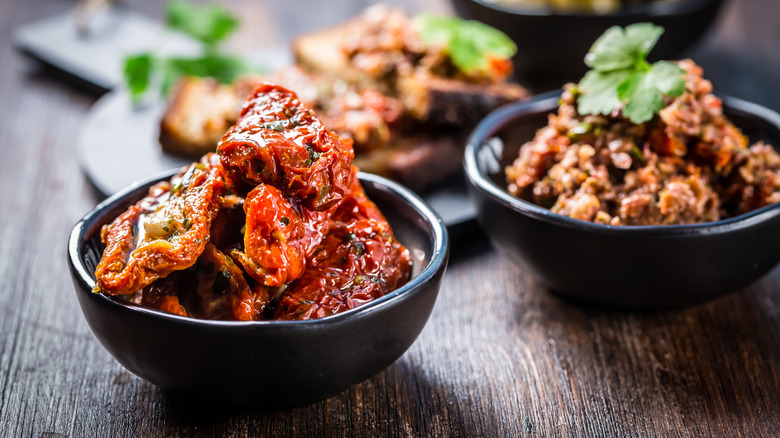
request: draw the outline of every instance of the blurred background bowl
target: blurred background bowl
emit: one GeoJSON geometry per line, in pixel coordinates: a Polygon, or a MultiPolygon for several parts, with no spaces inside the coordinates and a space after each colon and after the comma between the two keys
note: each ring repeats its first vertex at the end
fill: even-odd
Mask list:
{"type": "Polygon", "coordinates": [[[715,20],[725,0],[694,0],[660,1],[625,6],[613,13],[602,14],[588,13],[571,13],[500,5],[500,0],[451,0],[455,10],[463,18],[481,21],[503,31],[517,43],[518,51],[513,59],[516,78],[536,91],[545,91],[558,88],[565,82],[577,82],[584,74],[587,68],[583,60],[593,42],[608,28],[615,25],[623,26],[639,22],[651,22],[664,27],[665,33],[649,56],[650,60],[674,59],[702,38],[715,20]]]}
{"type": "MultiPolygon", "coordinates": [[[[537,97],[526,103],[511,104],[493,112],[479,124],[470,138],[465,153],[464,165],[471,195],[478,212],[478,221],[496,248],[554,292],[582,301],[612,307],[634,309],[664,309],[694,304],[740,289],[760,278],[780,262],[780,202],[730,219],[694,225],[631,226],[608,226],[569,218],[513,196],[506,191],[505,168],[517,158],[520,145],[533,138],[537,129],[546,125],[547,115],[557,109],[560,92],[552,92],[537,97]]],[[[763,140],[777,147],[780,143],[780,115],[763,107],[733,98],[723,98],[724,114],[754,142],[763,140]]]]}
{"type": "Polygon", "coordinates": [[[326,398],[368,378],[390,365],[410,347],[425,325],[436,300],[448,259],[449,247],[447,232],[439,217],[418,197],[407,189],[384,178],[361,173],[360,178],[368,196],[379,206],[392,226],[396,238],[410,250],[414,264],[412,277],[408,283],[393,292],[357,308],[318,320],[298,321],[265,321],[243,322],[202,320],[174,315],[129,304],[120,299],[90,292],[95,284],[94,270],[101,257],[100,229],[131,205],[146,195],[150,186],[157,181],[169,179],[174,173],[170,172],[131,186],[103,202],[77,223],[71,232],[68,249],[70,269],[78,300],[87,322],[96,337],[112,356],[132,373],[167,390],[217,402],[247,405],[268,409],[276,409],[309,403],[326,398]]]}

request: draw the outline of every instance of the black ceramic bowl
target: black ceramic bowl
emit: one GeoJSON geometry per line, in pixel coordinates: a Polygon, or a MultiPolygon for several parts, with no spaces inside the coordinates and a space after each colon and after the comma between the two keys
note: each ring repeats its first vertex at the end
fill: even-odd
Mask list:
{"type": "Polygon", "coordinates": [[[516,42],[519,51],[514,58],[515,74],[519,80],[537,90],[547,90],[558,87],[562,82],[577,82],[587,70],[583,60],[593,42],[608,28],[615,25],[625,26],[636,22],[651,22],[664,27],[666,31],[650,55],[652,59],[676,59],[681,53],[699,40],[714,21],[725,0],[680,0],[676,2],[655,2],[625,7],[617,12],[603,15],[580,13],[559,13],[513,7],[499,6],[486,0],[451,0],[458,14],[465,18],[481,21],[501,30],[516,42]]]}
{"type": "MultiPolygon", "coordinates": [[[[470,192],[478,212],[478,220],[495,246],[553,291],[579,300],[620,308],[643,309],[671,308],[700,302],[744,287],[770,271],[780,260],[780,204],[771,205],[734,218],[697,225],[640,226],[624,227],[602,225],[568,218],[510,195],[506,190],[504,168],[516,158],[521,145],[532,138],[536,130],[547,123],[547,114],[556,110],[560,91],[533,98],[530,102],[509,105],[492,113],[477,126],[467,145],[464,164],[470,192]]],[[[732,98],[724,98],[724,113],[753,141],[764,140],[778,147],[780,143],[780,115],[763,107],[732,98]]]]}
{"type": "Polygon", "coordinates": [[[271,409],[304,404],[326,398],[364,380],[387,367],[405,352],[421,332],[433,308],[447,263],[449,248],[447,232],[439,217],[418,197],[402,186],[375,175],[360,174],[360,179],[368,195],[385,214],[397,237],[411,252],[415,264],[412,279],[399,289],[361,307],[318,320],[298,321],[224,322],[187,318],[130,305],[91,290],[95,283],[94,269],[101,256],[100,228],[146,194],[150,184],[170,177],[173,172],[136,184],[111,197],[86,215],[72,230],[68,247],[70,268],[79,303],[90,328],[101,343],[128,370],[162,388],[220,402],[242,404],[271,409]]]}

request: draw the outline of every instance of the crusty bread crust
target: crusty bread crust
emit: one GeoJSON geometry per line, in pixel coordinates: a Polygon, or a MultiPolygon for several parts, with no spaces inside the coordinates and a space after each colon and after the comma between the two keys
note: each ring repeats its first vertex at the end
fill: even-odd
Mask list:
{"type": "Polygon", "coordinates": [[[526,99],[530,96],[527,90],[519,85],[508,83],[477,84],[432,75],[424,71],[418,71],[411,75],[399,77],[397,81],[398,94],[405,108],[418,119],[431,124],[455,126],[472,125],[476,123],[489,112],[502,105],[512,101],[526,99]]]}
{"type": "Polygon", "coordinates": [[[160,145],[165,152],[176,155],[193,158],[215,151],[217,143],[227,130],[236,121],[240,107],[240,102],[234,87],[227,85],[222,85],[211,79],[185,78],[178,82],[172,93],[169,106],[161,121],[159,137],[160,145]]]}

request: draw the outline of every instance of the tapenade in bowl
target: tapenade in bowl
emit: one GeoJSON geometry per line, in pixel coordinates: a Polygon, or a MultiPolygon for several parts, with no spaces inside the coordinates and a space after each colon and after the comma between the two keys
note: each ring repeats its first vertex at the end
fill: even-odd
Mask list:
{"type": "Polygon", "coordinates": [[[560,92],[539,96],[527,104],[506,106],[487,117],[474,132],[466,149],[465,166],[479,220],[496,247],[516,261],[554,291],[584,301],[626,308],[665,308],[695,303],[740,289],[761,277],[780,262],[780,155],[770,145],[780,145],[780,115],[768,109],[736,99],[716,97],[698,66],[688,60],[674,63],[647,64],[634,71],[605,68],[560,92]]]}

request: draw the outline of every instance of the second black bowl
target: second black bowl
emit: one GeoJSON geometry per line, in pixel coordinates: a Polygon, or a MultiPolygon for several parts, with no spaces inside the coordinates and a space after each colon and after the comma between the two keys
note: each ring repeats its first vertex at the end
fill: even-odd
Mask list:
{"type": "MultiPolygon", "coordinates": [[[[745,287],[771,270],[780,260],[780,202],[730,219],[693,225],[633,226],[608,226],[569,218],[515,197],[506,191],[504,168],[516,158],[521,145],[532,138],[536,130],[547,123],[547,114],[557,109],[560,91],[538,97],[527,103],[512,104],[494,112],[479,124],[468,142],[464,163],[470,191],[478,212],[478,221],[498,249],[555,292],[580,300],[614,307],[638,309],[670,308],[701,302],[745,287]]],[[[753,141],[764,140],[778,148],[780,144],[780,115],[763,107],[732,98],[724,98],[724,113],[753,141]]]]}
{"type": "Polygon", "coordinates": [[[623,26],[639,22],[651,22],[665,28],[665,34],[658,42],[650,56],[655,59],[675,59],[685,50],[697,42],[706,32],[714,21],[725,0],[679,0],[674,2],[660,1],[625,7],[617,12],[608,14],[558,13],[504,6],[485,0],[451,0],[455,10],[464,18],[481,21],[502,31],[515,41],[519,49],[514,58],[515,74],[522,82],[537,90],[548,90],[570,81],[577,82],[587,70],[583,60],[593,42],[607,29],[615,25],[623,26]]]}

